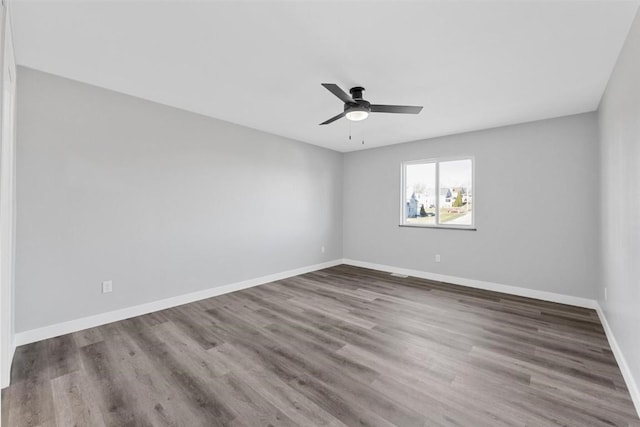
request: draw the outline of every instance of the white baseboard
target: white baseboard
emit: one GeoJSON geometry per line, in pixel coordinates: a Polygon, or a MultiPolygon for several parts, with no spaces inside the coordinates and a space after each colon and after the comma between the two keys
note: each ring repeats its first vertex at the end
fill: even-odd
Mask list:
{"type": "Polygon", "coordinates": [[[341,264],[343,260],[339,259],[323,263],[312,265],[230,284],[143,304],[86,317],[39,328],[16,333],[13,348],[22,345],[86,329],[169,308],[205,299],[279,280],[307,273],[341,264]]]}
{"type": "Polygon", "coordinates": [[[550,292],[536,290],[514,286],[446,275],[379,264],[349,259],[343,259],[344,264],[384,271],[392,273],[401,274],[435,281],[455,284],[475,288],[492,291],[547,301],[587,308],[596,309],[597,303],[595,300],[550,292]]]}
{"type": "Polygon", "coordinates": [[[2,388],[9,386],[10,384],[11,372],[11,368],[16,348],[17,347],[15,341],[15,333],[11,338],[11,340],[9,352],[9,371],[7,376],[7,380],[6,384],[3,384],[2,388]]]}
{"type": "Polygon", "coordinates": [[[604,329],[611,348],[622,374],[638,415],[640,418],[640,388],[635,380],[624,355],[616,340],[612,330],[600,305],[596,302],[596,310],[604,329]]]}
{"type": "Polygon", "coordinates": [[[11,341],[9,345],[8,357],[9,363],[6,371],[1,373],[0,378],[0,389],[4,389],[10,385],[11,362],[13,361],[13,357],[15,353],[16,346],[13,337],[11,337],[11,341]]]}

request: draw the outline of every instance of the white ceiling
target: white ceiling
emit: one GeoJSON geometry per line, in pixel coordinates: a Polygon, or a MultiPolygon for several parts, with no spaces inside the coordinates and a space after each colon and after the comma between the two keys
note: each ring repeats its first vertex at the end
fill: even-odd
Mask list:
{"type": "Polygon", "coordinates": [[[637,8],[637,2],[588,1],[498,2],[436,2],[358,1],[344,2],[272,1],[246,2],[127,1],[110,2],[86,1],[14,1],[11,6],[18,64],[287,137],[341,151],[347,151],[596,110],[637,8]],[[342,111],[342,103],[319,84],[335,83],[346,89],[359,84],[366,88],[365,96],[371,103],[425,105],[421,115],[372,114],[366,121],[352,124],[354,140],[347,141],[349,122],[343,119],[325,127],[317,124],[342,111]]]}

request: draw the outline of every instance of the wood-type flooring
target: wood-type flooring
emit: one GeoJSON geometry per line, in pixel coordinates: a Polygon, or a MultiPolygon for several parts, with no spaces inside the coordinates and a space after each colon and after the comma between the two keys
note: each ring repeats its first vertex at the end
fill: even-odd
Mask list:
{"type": "Polygon", "coordinates": [[[391,277],[388,273],[342,265],[19,347],[13,362],[11,386],[2,391],[2,426],[367,426],[640,426],[640,422],[595,310],[586,309],[419,279],[391,277]]]}

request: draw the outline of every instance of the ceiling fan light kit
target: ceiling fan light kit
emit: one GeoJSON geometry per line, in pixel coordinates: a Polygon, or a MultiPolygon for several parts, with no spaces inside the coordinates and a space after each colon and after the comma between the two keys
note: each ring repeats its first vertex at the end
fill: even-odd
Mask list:
{"type": "Polygon", "coordinates": [[[378,105],[371,104],[363,98],[362,94],[365,89],[358,86],[350,89],[351,96],[347,94],[338,86],[334,84],[322,83],[323,86],[344,102],[344,111],[320,124],[321,125],[329,124],[345,116],[348,120],[355,121],[361,121],[367,118],[371,112],[384,113],[417,114],[422,110],[423,106],[378,105]]]}
{"type": "Polygon", "coordinates": [[[369,114],[369,110],[362,108],[363,109],[357,108],[352,108],[347,112],[345,114],[346,118],[352,121],[359,121],[363,120],[367,118],[369,114]]]}

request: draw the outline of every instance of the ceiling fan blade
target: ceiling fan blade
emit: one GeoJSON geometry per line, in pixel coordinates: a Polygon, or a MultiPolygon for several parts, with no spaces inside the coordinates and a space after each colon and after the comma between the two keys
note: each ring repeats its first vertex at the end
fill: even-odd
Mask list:
{"type": "Polygon", "coordinates": [[[422,106],[411,106],[389,105],[377,105],[371,104],[371,112],[384,113],[389,113],[412,114],[416,114],[420,113],[423,108],[422,106]]]}
{"type": "Polygon", "coordinates": [[[322,87],[323,86],[337,97],[343,101],[345,103],[354,103],[353,99],[345,92],[338,86],[336,84],[322,83],[322,87]]]}
{"type": "Polygon", "coordinates": [[[331,118],[320,124],[320,125],[324,125],[329,124],[345,116],[347,112],[343,112],[331,118]]]}

